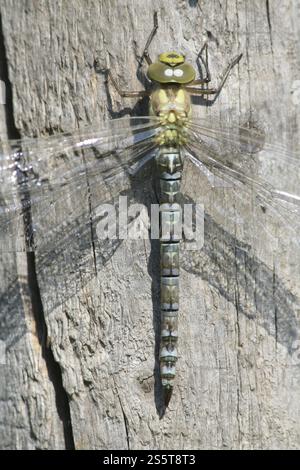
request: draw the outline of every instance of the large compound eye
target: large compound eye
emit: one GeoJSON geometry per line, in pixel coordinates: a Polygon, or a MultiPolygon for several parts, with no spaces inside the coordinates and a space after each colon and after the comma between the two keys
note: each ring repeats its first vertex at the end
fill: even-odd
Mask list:
{"type": "Polygon", "coordinates": [[[166,69],[164,72],[165,75],[169,77],[173,76],[173,70],[171,69],[166,69]]]}
{"type": "Polygon", "coordinates": [[[183,74],[184,73],[183,70],[179,69],[175,69],[174,72],[174,76],[179,77],[181,77],[183,74]]]}

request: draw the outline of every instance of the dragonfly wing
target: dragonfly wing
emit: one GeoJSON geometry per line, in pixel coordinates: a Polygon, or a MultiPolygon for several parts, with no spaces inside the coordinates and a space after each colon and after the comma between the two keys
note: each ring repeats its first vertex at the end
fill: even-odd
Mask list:
{"type": "Polygon", "coordinates": [[[233,154],[242,164],[248,159],[249,155],[262,152],[267,152],[269,160],[274,161],[287,163],[299,167],[299,163],[300,153],[295,148],[294,144],[291,139],[288,147],[284,145],[279,141],[268,139],[267,133],[253,124],[249,124],[244,126],[228,126],[221,123],[217,127],[214,120],[205,118],[206,119],[191,119],[188,123],[188,135],[191,140],[202,141],[215,149],[219,155],[233,154]]]}
{"type": "MultiPolygon", "coordinates": [[[[299,299],[287,280],[299,277],[300,253],[300,237],[299,194],[297,185],[293,185],[293,179],[299,179],[299,167],[297,156],[281,148],[272,150],[268,147],[252,155],[235,151],[230,151],[216,139],[208,138],[198,130],[193,135],[187,147],[187,156],[192,165],[200,171],[199,175],[206,176],[202,185],[201,197],[204,204],[204,243],[198,250],[187,249],[182,255],[181,260],[183,268],[205,280],[227,300],[235,305],[239,312],[255,320],[257,324],[276,337],[276,341],[285,346],[290,354],[294,353],[294,343],[299,335],[299,320],[296,315],[299,310],[299,299]],[[290,174],[290,187],[284,188],[283,183],[277,175],[281,171],[290,174]],[[268,163],[271,167],[271,173],[265,172],[268,163]],[[295,271],[295,276],[290,274],[295,271]]],[[[195,187],[201,188],[196,176],[195,187]]]]}
{"type": "Polygon", "coordinates": [[[50,137],[46,139],[32,139],[1,143],[0,168],[1,197],[0,202],[0,246],[3,251],[29,251],[38,249],[49,253],[59,247],[64,239],[74,237],[82,240],[83,234],[89,231],[98,207],[112,200],[123,191],[129,188],[136,172],[152,157],[155,150],[154,138],[158,130],[157,120],[146,118],[123,118],[108,122],[100,131],[92,128],[79,130],[74,133],[50,137]]]}
{"type": "MultiPolygon", "coordinates": [[[[203,172],[203,166],[215,176],[214,186],[231,188],[235,197],[242,203],[254,198],[254,204],[255,210],[262,210],[280,223],[294,242],[299,244],[300,208],[300,194],[298,184],[293,184],[292,179],[298,182],[300,174],[300,161],[295,154],[290,155],[287,150],[266,144],[264,148],[259,150],[255,154],[243,153],[237,149],[237,138],[233,139],[233,149],[231,145],[229,133],[225,143],[223,133],[218,137],[218,131],[212,128],[210,135],[202,134],[200,128],[191,132],[188,147],[188,156],[199,170],[203,172]],[[279,178],[280,172],[287,174],[291,189],[284,186],[284,178],[279,178]],[[216,137],[212,137],[214,132],[216,137]]],[[[252,137],[254,146],[256,137],[249,132],[247,139],[249,143],[252,137]]]]}

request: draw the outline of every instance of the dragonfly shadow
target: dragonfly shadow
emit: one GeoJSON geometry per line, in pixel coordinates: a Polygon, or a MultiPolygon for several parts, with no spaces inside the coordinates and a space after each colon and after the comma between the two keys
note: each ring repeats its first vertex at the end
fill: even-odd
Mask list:
{"type": "MultiPolygon", "coordinates": [[[[161,319],[160,296],[160,243],[159,239],[155,239],[150,236],[151,249],[148,264],[148,272],[152,281],[151,287],[152,299],[153,322],[154,338],[155,338],[154,345],[154,397],[156,408],[160,418],[164,417],[165,407],[164,398],[160,375],[160,363],[159,359],[161,335],[161,319]]],[[[155,190],[151,193],[156,197],[152,202],[159,204],[157,183],[158,181],[155,169],[153,167],[152,178],[152,188],[155,190]]],[[[151,220],[151,207],[148,205],[149,220],[151,220]]]]}

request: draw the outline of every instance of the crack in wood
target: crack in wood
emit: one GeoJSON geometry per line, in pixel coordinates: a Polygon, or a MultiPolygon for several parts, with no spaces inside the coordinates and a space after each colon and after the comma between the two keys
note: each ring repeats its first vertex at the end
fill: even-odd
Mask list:
{"type": "MultiPolygon", "coordinates": [[[[119,395],[118,391],[117,391],[117,395],[120,406],[121,409],[124,422],[124,426],[126,434],[127,448],[129,451],[130,449],[129,430],[128,425],[128,419],[125,412],[119,395]]],[[[117,386],[116,389],[117,390],[117,386]]]]}
{"type": "Polygon", "coordinates": [[[272,45],[273,47],[272,38],[272,27],[270,13],[270,9],[269,0],[266,0],[266,10],[268,25],[270,36],[271,47],[272,45]]]}

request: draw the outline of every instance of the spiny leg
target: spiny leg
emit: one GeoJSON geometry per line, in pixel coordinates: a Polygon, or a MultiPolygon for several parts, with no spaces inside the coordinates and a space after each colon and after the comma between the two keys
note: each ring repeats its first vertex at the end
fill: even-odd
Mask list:
{"type": "Polygon", "coordinates": [[[132,98],[136,97],[140,98],[145,96],[149,96],[150,92],[146,90],[133,91],[121,90],[116,80],[113,76],[110,70],[111,69],[106,69],[107,76],[111,81],[114,87],[118,93],[121,97],[130,97],[132,98]]]}
{"type": "Polygon", "coordinates": [[[223,74],[218,87],[216,88],[198,88],[190,86],[186,86],[185,88],[190,94],[195,95],[208,95],[212,94],[216,95],[219,94],[225,83],[232,69],[240,60],[242,56],[242,53],[238,55],[229,63],[223,74]]]}
{"type": "Polygon", "coordinates": [[[203,85],[208,83],[211,81],[211,77],[208,65],[208,45],[206,41],[205,43],[201,49],[197,57],[197,63],[199,71],[200,74],[201,72],[201,64],[199,67],[198,62],[202,61],[201,62],[204,67],[205,71],[205,77],[194,80],[191,84],[192,85],[203,85]],[[202,56],[202,54],[205,49],[205,60],[202,56]]]}
{"type": "Polygon", "coordinates": [[[139,60],[139,67],[143,66],[142,65],[143,60],[145,59],[148,65],[151,65],[152,63],[148,50],[151,43],[157,31],[158,27],[158,17],[157,12],[154,12],[153,19],[153,28],[148,38],[142,55],[139,60]]]}

